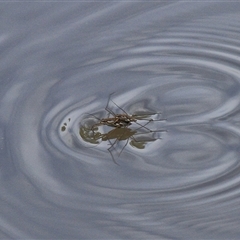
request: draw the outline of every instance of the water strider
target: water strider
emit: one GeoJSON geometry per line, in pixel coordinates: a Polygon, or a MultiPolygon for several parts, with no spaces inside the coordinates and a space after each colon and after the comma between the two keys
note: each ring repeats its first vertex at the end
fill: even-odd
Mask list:
{"type": "Polygon", "coordinates": [[[152,116],[161,113],[145,113],[141,115],[130,115],[122,108],[118,105],[111,99],[113,93],[109,95],[109,97],[105,109],[108,114],[106,118],[99,119],[93,114],[89,114],[99,121],[98,122],[89,127],[82,125],[80,129],[79,133],[83,139],[87,142],[94,144],[98,144],[102,141],[108,141],[110,146],[107,150],[108,150],[114,162],[117,164],[115,160],[113,152],[114,150],[120,155],[131,139],[130,143],[131,145],[140,149],[144,148],[146,143],[154,141],[162,138],[158,137],[156,138],[154,133],[161,132],[166,132],[166,130],[152,130],[145,126],[151,122],[158,121],[164,121],[165,119],[154,120],[151,118],[147,118],[147,116],[152,116]],[[123,112],[119,114],[114,113],[109,107],[109,103],[110,101],[119,109],[123,112]],[[102,133],[98,130],[99,126],[106,126],[114,129],[102,133]],[[120,141],[126,141],[126,142],[119,152],[116,149],[116,147],[120,141]],[[142,124],[137,121],[147,121],[146,123],[142,124]],[[129,127],[134,124],[138,126],[134,128],[129,127]],[[146,137],[147,135],[151,135],[151,137],[146,137]]]}

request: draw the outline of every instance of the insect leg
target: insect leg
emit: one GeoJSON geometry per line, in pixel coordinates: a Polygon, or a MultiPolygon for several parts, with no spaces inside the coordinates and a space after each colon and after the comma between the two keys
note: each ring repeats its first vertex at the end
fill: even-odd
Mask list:
{"type": "Polygon", "coordinates": [[[109,113],[108,116],[109,119],[111,113],[112,117],[113,116],[117,115],[109,108],[109,104],[111,96],[116,92],[114,92],[110,94],[108,100],[107,104],[105,108],[105,110],[109,113]]]}
{"type": "Polygon", "coordinates": [[[117,138],[114,142],[113,144],[109,139],[108,141],[110,144],[111,145],[108,149],[108,151],[110,154],[114,163],[118,165],[119,165],[115,160],[115,159],[112,153],[112,149],[115,149],[116,150],[114,146],[117,140],[117,138]]]}
{"type": "Polygon", "coordinates": [[[136,114],[135,114],[131,116],[138,120],[145,120],[160,121],[165,121],[168,119],[162,119],[164,118],[160,119],[150,119],[146,117],[149,116],[158,115],[162,115],[162,114],[161,112],[153,112],[155,113],[150,113],[140,114],[142,115],[136,114]]]}
{"type": "Polygon", "coordinates": [[[152,121],[154,120],[149,120],[148,122],[143,125],[137,122],[135,122],[136,124],[140,126],[141,127],[139,127],[136,129],[134,130],[138,130],[142,128],[143,128],[149,131],[150,132],[151,132],[153,131],[146,127],[146,125],[147,125],[152,121]]]}
{"type": "Polygon", "coordinates": [[[122,152],[127,145],[129,141],[129,138],[128,138],[125,144],[118,155],[119,156],[120,156],[122,152]]]}
{"type": "Polygon", "coordinates": [[[127,115],[129,114],[122,108],[118,105],[112,100],[110,101],[114,103],[113,104],[119,108],[121,110],[127,115]]]}
{"type": "Polygon", "coordinates": [[[139,129],[143,128],[149,131],[150,132],[167,131],[165,130],[152,130],[146,127],[146,124],[147,126],[150,122],[157,121],[163,121],[167,119],[156,120],[150,119],[145,119],[149,121],[143,125],[137,122],[135,122],[136,124],[140,126],[140,127],[135,130],[139,130],[139,129]]]}

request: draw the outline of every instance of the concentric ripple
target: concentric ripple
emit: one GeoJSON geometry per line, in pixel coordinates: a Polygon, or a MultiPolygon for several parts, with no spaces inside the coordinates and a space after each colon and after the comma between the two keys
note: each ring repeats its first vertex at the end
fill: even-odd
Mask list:
{"type": "Polygon", "coordinates": [[[240,137],[240,47],[239,4],[232,2],[181,2],[157,3],[117,2],[73,3],[66,5],[31,5],[28,9],[19,7],[17,13],[6,6],[4,20],[14,15],[0,39],[3,52],[1,68],[0,115],[1,196],[2,224],[0,231],[1,238],[76,239],[229,239],[238,239],[240,235],[239,225],[240,165],[239,161],[240,137]],[[118,114],[128,114],[140,118],[124,130],[95,124],[110,116],[109,111],[118,114]],[[143,120],[140,116],[148,113],[147,119],[143,120]],[[26,17],[30,19],[25,29],[26,17]]]}

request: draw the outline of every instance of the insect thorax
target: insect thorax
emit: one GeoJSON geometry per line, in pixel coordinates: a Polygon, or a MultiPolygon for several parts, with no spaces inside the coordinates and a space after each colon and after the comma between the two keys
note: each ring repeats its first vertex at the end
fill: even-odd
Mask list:
{"type": "Polygon", "coordinates": [[[136,122],[136,119],[129,115],[125,114],[117,114],[113,117],[115,118],[106,118],[101,120],[100,124],[103,125],[107,125],[111,127],[116,127],[118,128],[130,126],[133,123],[131,122],[136,122]]]}

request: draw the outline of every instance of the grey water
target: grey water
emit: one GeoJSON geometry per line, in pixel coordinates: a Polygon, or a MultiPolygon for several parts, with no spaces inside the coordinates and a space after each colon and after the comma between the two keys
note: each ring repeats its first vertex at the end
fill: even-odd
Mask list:
{"type": "MultiPolygon", "coordinates": [[[[240,33],[240,2],[224,1],[103,1],[71,2],[1,2],[0,9],[0,180],[0,239],[240,239],[240,234],[240,33]],[[149,122],[148,129],[163,130],[155,137],[137,145],[134,135],[130,135],[122,142],[120,138],[103,140],[110,136],[107,132],[101,132],[95,143],[87,141],[80,133],[84,120],[90,118],[96,122],[109,116],[108,109],[115,113],[127,113],[134,116],[138,112],[152,112],[153,121],[149,122]],[[110,94],[112,99],[105,110],[110,94]]],[[[103,125],[96,131],[103,131],[103,125]]],[[[139,123],[144,124],[140,118],[139,123]]]]}

